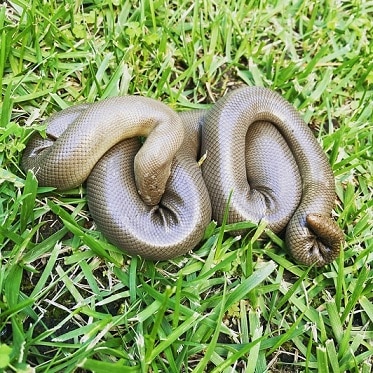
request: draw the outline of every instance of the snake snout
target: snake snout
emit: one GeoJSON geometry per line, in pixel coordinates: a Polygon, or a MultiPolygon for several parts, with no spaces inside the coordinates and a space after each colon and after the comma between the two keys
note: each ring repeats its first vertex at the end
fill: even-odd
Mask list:
{"type": "Polygon", "coordinates": [[[135,181],[138,193],[145,204],[149,206],[154,206],[158,205],[166,189],[166,184],[171,173],[172,159],[171,157],[162,162],[156,162],[154,159],[150,160],[143,157],[143,153],[139,152],[136,156],[134,161],[135,181]]]}
{"type": "Polygon", "coordinates": [[[166,187],[166,182],[168,178],[169,174],[164,176],[158,177],[161,175],[144,175],[135,173],[135,181],[137,188],[138,193],[143,201],[147,206],[155,206],[159,204],[166,187]]]}

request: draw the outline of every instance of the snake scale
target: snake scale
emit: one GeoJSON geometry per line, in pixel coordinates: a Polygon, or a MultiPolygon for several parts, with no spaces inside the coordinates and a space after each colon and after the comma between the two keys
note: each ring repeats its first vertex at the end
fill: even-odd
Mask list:
{"type": "Polygon", "coordinates": [[[33,169],[41,186],[53,186],[62,191],[78,186],[86,180],[88,207],[99,230],[114,244],[131,254],[154,260],[164,260],[179,256],[191,250],[201,241],[206,227],[213,217],[220,225],[228,205],[228,223],[243,221],[259,222],[264,219],[272,231],[277,232],[285,231],[286,244],[295,260],[306,265],[326,265],[338,256],[344,237],[343,232],[330,216],[334,205],[335,193],[334,177],[326,156],[316,139],[297,111],[280,95],[268,89],[259,87],[242,87],[219,99],[209,110],[191,111],[178,114],[161,102],[149,98],[134,96],[115,97],[91,104],[80,104],[63,110],[47,119],[46,139],[37,133],[32,136],[24,152],[22,165],[25,170],[33,169]],[[205,154],[205,158],[200,168],[196,159],[205,154]],[[143,145],[138,141],[138,136],[147,137],[143,145]]]}

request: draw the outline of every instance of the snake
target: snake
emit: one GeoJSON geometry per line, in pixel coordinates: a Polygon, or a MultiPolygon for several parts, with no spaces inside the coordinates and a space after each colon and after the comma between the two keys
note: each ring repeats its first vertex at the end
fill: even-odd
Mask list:
{"type": "Polygon", "coordinates": [[[191,251],[203,240],[206,228],[213,218],[218,224],[248,221],[258,224],[263,220],[274,233],[284,233],[286,245],[295,261],[305,265],[323,266],[337,259],[344,241],[343,231],[331,216],[335,201],[335,184],[333,172],[325,153],[310,129],[292,105],[279,94],[267,88],[246,86],[234,90],[220,99],[208,109],[187,111],[178,113],[165,104],[155,99],[133,95],[113,97],[96,102],[74,105],[54,114],[46,120],[45,137],[36,131],[28,142],[22,158],[22,168],[35,172],[39,185],[55,187],[59,191],[68,191],[86,182],[88,208],[98,229],[109,241],[129,254],[157,261],[172,259],[191,251]]]}

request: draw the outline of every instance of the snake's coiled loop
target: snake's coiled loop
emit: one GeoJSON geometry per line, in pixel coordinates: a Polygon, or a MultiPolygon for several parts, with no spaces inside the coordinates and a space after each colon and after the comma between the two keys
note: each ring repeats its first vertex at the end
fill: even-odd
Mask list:
{"type": "Polygon", "coordinates": [[[22,161],[24,169],[33,169],[41,185],[54,186],[63,191],[77,186],[87,179],[87,195],[89,208],[98,227],[109,240],[131,254],[137,254],[149,259],[163,260],[178,256],[194,248],[201,239],[212,214],[221,223],[229,194],[233,192],[229,212],[229,222],[248,220],[257,223],[264,218],[272,230],[279,232],[286,227],[286,240],[293,257],[301,263],[323,265],[335,259],[339,252],[344,234],[330,217],[334,202],[334,178],[326,157],[313,135],[296,111],[282,97],[267,89],[256,87],[246,87],[235,91],[220,100],[209,111],[192,111],[179,115],[160,102],[147,98],[131,96],[111,98],[94,104],[83,104],[61,111],[48,120],[46,140],[36,134],[29,142],[22,161]],[[199,146],[206,158],[202,165],[202,174],[197,162],[199,146]],[[141,148],[137,136],[148,137],[141,148]]]}
{"type": "Polygon", "coordinates": [[[202,166],[204,179],[210,194],[214,218],[221,223],[230,191],[233,191],[229,209],[228,223],[247,220],[257,222],[264,218],[272,230],[279,232],[286,226],[286,242],[294,258],[301,263],[323,265],[332,261],[338,256],[343,238],[343,233],[330,216],[334,204],[335,192],[334,177],[326,156],[311,131],[294,108],[288,102],[275,92],[259,87],[251,87],[236,90],[223,98],[207,113],[202,133],[202,153],[208,154],[202,166]]]}
{"type": "Polygon", "coordinates": [[[196,158],[194,131],[186,133],[180,117],[172,110],[158,101],[142,97],[127,96],[111,98],[94,104],[85,104],[66,109],[50,117],[47,123],[47,138],[43,139],[37,133],[29,142],[22,160],[24,169],[33,169],[41,185],[53,186],[60,190],[67,190],[77,186],[87,179],[87,198],[92,217],[101,231],[112,242],[130,254],[142,256],[147,259],[166,260],[183,254],[195,247],[202,238],[206,225],[211,221],[211,204],[196,158]],[[148,136],[144,144],[141,148],[137,136],[148,136]]]}

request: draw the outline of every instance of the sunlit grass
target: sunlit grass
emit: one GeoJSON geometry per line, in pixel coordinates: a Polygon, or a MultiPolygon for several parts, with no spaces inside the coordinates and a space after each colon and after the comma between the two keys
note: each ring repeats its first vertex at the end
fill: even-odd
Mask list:
{"type": "Polygon", "coordinates": [[[150,372],[371,372],[373,361],[373,284],[372,187],[373,49],[372,30],[373,2],[283,2],[211,1],[71,1],[15,0],[0,4],[0,76],[2,87],[0,129],[0,371],[76,372],[150,372]],[[128,257],[107,242],[92,224],[87,207],[83,187],[64,195],[56,194],[49,188],[39,188],[31,174],[25,175],[19,167],[20,155],[32,130],[43,130],[42,119],[52,113],[79,101],[94,101],[114,95],[137,94],[161,99],[177,110],[201,107],[221,97],[228,88],[242,83],[269,87],[278,91],[298,108],[327,153],[335,173],[337,194],[335,217],[346,234],[346,249],[335,262],[321,269],[294,265],[281,238],[267,231],[268,240],[260,236],[266,226],[253,227],[250,235],[240,239],[223,234],[223,230],[212,223],[201,246],[189,255],[168,262],[156,263],[128,257]]]}

